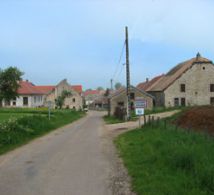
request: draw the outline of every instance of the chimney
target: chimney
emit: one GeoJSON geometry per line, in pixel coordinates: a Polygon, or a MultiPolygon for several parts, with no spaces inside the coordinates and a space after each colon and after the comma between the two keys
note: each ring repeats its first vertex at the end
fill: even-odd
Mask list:
{"type": "Polygon", "coordinates": [[[197,61],[201,56],[202,55],[198,52],[196,56],[197,61]]]}
{"type": "Polygon", "coordinates": [[[27,80],[26,78],[26,82],[29,82],[28,78],[27,80]]]}
{"type": "Polygon", "coordinates": [[[150,82],[149,81],[149,78],[146,78],[146,83],[150,82]]]}

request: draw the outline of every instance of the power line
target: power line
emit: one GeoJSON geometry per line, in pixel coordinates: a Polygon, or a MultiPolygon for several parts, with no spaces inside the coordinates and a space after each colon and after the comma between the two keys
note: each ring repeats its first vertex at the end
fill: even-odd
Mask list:
{"type": "Polygon", "coordinates": [[[118,61],[116,69],[113,75],[112,79],[114,79],[117,73],[122,59],[125,47],[125,40],[123,44],[123,45],[119,59],[119,61],[118,61]]]}
{"type": "Polygon", "coordinates": [[[126,64],[124,64],[126,63],[122,64],[122,66],[120,70],[116,76],[115,74],[115,82],[121,74],[124,69],[126,64]]]}

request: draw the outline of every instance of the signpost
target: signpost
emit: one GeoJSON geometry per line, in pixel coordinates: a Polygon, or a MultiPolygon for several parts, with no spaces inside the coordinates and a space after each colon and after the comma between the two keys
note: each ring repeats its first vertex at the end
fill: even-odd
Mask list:
{"type": "Polygon", "coordinates": [[[141,116],[145,115],[144,114],[144,110],[147,106],[147,101],[145,99],[138,97],[136,97],[135,102],[135,112],[138,117],[139,115],[139,127],[141,127],[141,116]]]}
{"type": "Polygon", "coordinates": [[[48,101],[48,117],[50,121],[51,118],[51,101],[48,101]]]}

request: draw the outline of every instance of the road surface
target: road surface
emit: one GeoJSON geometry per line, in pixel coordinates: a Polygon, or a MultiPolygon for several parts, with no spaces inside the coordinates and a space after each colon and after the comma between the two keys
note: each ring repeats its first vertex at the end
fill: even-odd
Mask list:
{"type": "Polygon", "coordinates": [[[102,113],[96,112],[90,112],[88,116],[78,121],[52,132],[51,133],[9,153],[0,157],[0,195],[103,195],[118,194],[113,192],[111,181],[111,175],[114,168],[111,156],[107,155],[106,146],[106,141],[103,137],[104,124],[102,120],[102,113]]]}

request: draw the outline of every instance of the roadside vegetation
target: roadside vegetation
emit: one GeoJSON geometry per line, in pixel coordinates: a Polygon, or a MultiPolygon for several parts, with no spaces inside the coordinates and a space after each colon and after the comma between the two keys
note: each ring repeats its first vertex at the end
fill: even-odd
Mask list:
{"type": "MultiPolygon", "coordinates": [[[[147,110],[146,108],[145,113],[145,115],[148,115],[160,113],[168,112],[176,110],[184,110],[188,108],[184,107],[172,107],[168,108],[164,107],[155,107],[151,110],[147,110]]],[[[123,116],[121,117],[121,114],[119,114],[118,117],[114,115],[112,116],[107,116],[109,115],[104,116],[104,121],[108,124],[113,124],[126,122],[127,121],[120,118],[124,118],[126,117],[123,116]]],[[[131,116],[130,121],[136,121],[140,118],[137,116],[136,117],[135,111],[131,111],[131,116]]]]}
{"type": "MultiPolygon", "coordinates": [[[[157,194],[161,195],[170,194],[177,195],[184,194],[197,195],[214,194],[214,168],[213,164],[214,160],[214,138],[206,131],[200,131],[186,127],[185,128],[180,126],[180,119],[187,113],[191,115],[189,110],[178,114],[170,118],[154,122],[153,124],[149,123],[145,126],[143,128],[134,130],[121,135],[115,140],[115,143],[132,179],[132,186],[134,191],[138,194],[156,195],[157,194]]],[[[196,113],[194,107],[193,112],[196,113]]],[[[194,124],[191,125],[195,127],[194,124]]]]}
{"type": "Polygon", "coordinates": [[[69,110],[56,110],[51,113],[51,120],[49,120],[48,115],[48,111],[46,108],[38,109],[22,109],[0,109],[0,155],[19,146],[25,144],[31,140],[35,138],[43,135],[55,129],[70,123],[84,116],[84,112],[69,110]]]}

